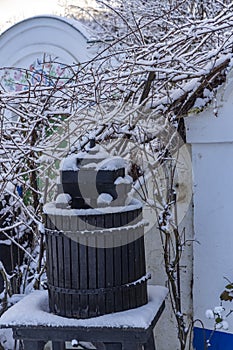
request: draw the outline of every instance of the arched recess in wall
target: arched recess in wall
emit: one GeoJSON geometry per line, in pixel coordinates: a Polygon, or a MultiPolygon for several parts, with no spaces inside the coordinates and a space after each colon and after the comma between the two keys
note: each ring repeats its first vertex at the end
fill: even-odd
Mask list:
{"type": "MultiPolygon", "coordinates": [[[[63,63],[71,65],[88,61],[92,55],[92,51],[89,46],[88,41],[91,35],[87,28],[77,21],[60,17],[44,15],[26,19],[14,25],[0,35],[0,76],[2,87],[7,91],[19,91],[24,89],[24,83],[25,77],[22,73],[14,71],[13,69],[4,69],[10,67],[25,68],[40,73],[44,70],[47,73],[59,76],[69,74],[64,69],[63,63]],[[55,62],[52,66],[44,65],[50,61],[55,62]]],[[[35,78],[32,74],[30,83],[33,85],[35,78]]]]}

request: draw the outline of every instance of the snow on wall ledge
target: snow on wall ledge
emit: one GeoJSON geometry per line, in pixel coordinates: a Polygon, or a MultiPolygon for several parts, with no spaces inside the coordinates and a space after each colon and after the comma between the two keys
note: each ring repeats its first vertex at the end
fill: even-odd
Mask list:
{"type": "MultiPolygon", "coordinates": [[[[205,311],[219,305],[219,296],[227,283],[224,277],[233,280],[232,258],[233,242],[232,208],[233,188],[233,118],[232,114],[233,108],[233,71],[231,71],[228,76],[225,84],[220,87],[217,95],[218,117],[215,116],[216,103],[213,103],[202,112],[197,115],[190,116],[185,121],[188,141],[191,145],[192,151],[193,183],[194,221],[194,239],[199,243],[194,243],[194,278],[193,295],[194,303],[193,307],[194,311],[194,319],[201,319],[207,329],[213,329],[213,320],[207,320],[205,317],[205,311]]],[[[231,315],[228,320],[229,326],[229,330],[225,332],[233,335],[233,318],[231,315]]],[[[203,344],[195,347],[196,350],[203,349],[203,344]]],[[[215,336],[221,335],[221,331],[215,336]]],[[[228,305],[229,309],[232,305],[228,305]]],[[[212,344],[214,350],[214,344],[212,344]]]]}

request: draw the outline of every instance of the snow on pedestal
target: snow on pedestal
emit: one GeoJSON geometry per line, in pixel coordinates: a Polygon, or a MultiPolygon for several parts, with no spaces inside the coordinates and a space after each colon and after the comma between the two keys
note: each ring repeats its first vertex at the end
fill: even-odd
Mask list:
{"type": "Polygon", "coordinates": [[[34,326],[41,326],[62,327],[66,326],[75,327],[89,327],[87,328],[97,327],[138,328],[145,329],[149,327],[152,321],[154,316],[158,311],[168,292],[167,288],[160,286],[150,286],[148,288],[148,304],[134,309],[82,320],[63,317],[52,314],[49,311],[48,298],[48,291],[36,291],[30,294],[17,303],[16,305],[5,312],[0,319],[0,328],[10,328],[17,325],[34,326]]]}

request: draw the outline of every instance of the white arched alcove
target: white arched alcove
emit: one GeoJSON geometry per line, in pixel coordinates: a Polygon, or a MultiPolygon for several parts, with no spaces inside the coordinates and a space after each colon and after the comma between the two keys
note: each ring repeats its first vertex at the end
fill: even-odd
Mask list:
{"type": "MultiPolygon", "coordinates": [[[[14,25],[0,35],[0,78],[2,86],[6,91],[23,90],[23,81],[25,81],[25,73],[21,73],[16,69],[20,68],[27,69],[39,74],[43,71],[49,75],[53,69],[53,76],[67,75],[67,70],[64,69],[64,65],[74,65],[81,63],[88,62],[93,56],[95,51],[88,42],[91,38],[91,33],[78,21],[55,16],[43,15],[39,16],[33,17],[24,20],[14,25]],[[45,62],[53,62],[52,68],[46,68],[45,62]]],[[[30,78],[31,85],[34,85],[33,80],[33,73],[30,78]]]]}
{"type": "Polygon", "coordinates": [[[43,15],[29,18],[17,23],[1,34],[0,39],[0,48],[1,52],[0,61],[0,67],[8,66],[23,67],[33,62],[38,56],[45,53],[61,59],[65,63],[71,63],[84,62],[90,59],[91,54],[88,50],[88,41],[91,35],[83,25],[77,21],[60,17],[43,15]]]}

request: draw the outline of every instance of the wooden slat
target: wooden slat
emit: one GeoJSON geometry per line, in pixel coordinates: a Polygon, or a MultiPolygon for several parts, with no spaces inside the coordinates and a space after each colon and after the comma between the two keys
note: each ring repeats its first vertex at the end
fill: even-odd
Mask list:
{"type": "MultiPolygon", "coordinates": [[[[141,263],[142,254],[141,252],[144,247],[144,244],[143,237],[139,237],[141,238],[137,238],[135,242],[135,267],[136,271],[135,278],[136,280],[140,278],[144,275],[145,275],[145,272],[141,263]]],[[[139,283],[136,287],[136,306],[140,306],[142,301],[142,293],[141,291],[142,289],[140,284],[139,283]]],[[[138,230],[140,229],[136,229],[135,232],[135,236],[138,237],[139,235],[138,230]]]]}
{"type": "MultiPolygon", "coordinates": [[[[105,252],[105,267],[106,283],[106,287],[112,287],[114,284],[113,276],[114,274],[114,259],[113,254],[114,256],[113,247],[113,239],[111,233],[106,237],[107,241],[107,246],[105,252]]],[[[114,296],[112,291],[109,291],[106,295],[106,313],[112,312],[114,309],[114,296]]],[[[105,227],[109,228],[113,226],[113,220],[112,215],[108,214],[107,214],[105,218],[105,227]]]]}
{"type": "Polygon", "coordinates": [[[44,348],[45,342],[36,340],[35,341],[31,340],[24,340],[23,343],[24,349],[27,350],[40,350],[44,348]]]}
{"type": "MultiPolygon", "coordinates": [[[[64,254],[64,287],[67,288],[71,288],[71,281],[72,277],[71,272],[72,261],[71,250],[71,240],[67,234],[65,233],[70,231],[71,223],[71,221],[69,216],[62,216],[62,230],[64,233],[63,244],[64,244],[63,248],[64,254]]],[[[72,317],[72,297],[70,294],[66,294],[64,297],[65,304],[66,316],[71,317],[72,317]]]]}
{"type": "Polygon", "coordinates": [[[53,278],[53,284],[54,286],[58,286],[59,285],[58,278],[58,260],[57,243],[57,237],[52,235],[51,237],[52,243],[51,255],[50,258],[52,262],[53,278]]]}
{"type": "Polygon", "coordinates": [[[55,224],[55,216],[53,215],[49,215],[47,216],[48,224],[48,228],[52,229],[50,230],[54,230],[56,229],[55,224]]]}
{"type": "MultiPolygon", "coordinates": [[[[52,245],[51,254],[50,258],[52,263],[53,277],[53,284],[54,286],[58,286],[59,285],[58,276],[58,264],[57,259],[58,261],[57,242],[57,237],[54,235],[51,236],[52,245]]],[[[57,298],[57,293],[55,293],[51,291],[50,294],[51,295],[50,306],[52,307],[52,311],[55,312],[60,312],[59,302],[57,298]],[[55,309],[56,307],[56,311],[55,309]]]]}
{"type": "Polygon", "coordinates": [[[47,265],[46,263],[47,276],[48,282],[53,285],[54,281],[53,282],[53,277],[54,273],[53,272],[52,255],[52,235],[48,234],[47,233],[45,237],[46,247],[46,259],[47,265]]]}
{"type": "MultiPolygon", "coordinates": [[[[129,270],[129,282],[133,282],[136,280],[135,277],[135,269],[136,271],[135,262],[135,242],[133,241],[128,244],[128,248],[129,270]]],[[[132,287],[129,292],[130,306],[132,308],[136,306],[136,298],[135,289],[136,288],[132,287]]],[[[132,235],[131,233],[131,237],[132,239],[132,235]]]]}
{"type": "MultiPolygon", "coordinates": [[[[97,257],[97,288],[104,288],[106,285],[105,264],[105,239],[104,234],[100,234],[99,236],[98,234],[97,257]]],[[[99,293],[97,300],[98,305],[97,306],[97,313],[101,314],[105,313],[105,299],[106,295],[102,293],[99,293]]],[[[104,216],[102,215],[98,215],[97,217],[97,221],[96,223],[99,228],[104,228],[104,216]]]]}
{"type": "MultiPolygon", "coordinates": [[[[80,273],[79,247],[78,231],[79,223],[79,218],[75,216],[71,216],[70,219],[70,230],[72,233],[70,236],[70,249],[71,259],[70,257],[71,265],[71,288],[74,289],[80,289],[80,283],[79,279],[80,273]]],[[[72,311],[73,317],[80,317],[80,311],[81,307],[80,302],[80,297],[77,293],[71,296],[72,302],[72,311]]]]}
{"type": "MultiPolygon", "coordinates": [[[[58,236],[57,239],[57,246],[58,258],[57,262],[58,266],[58,283],[59,287],[65,287],[64,282],[64,263],[65,265],[64,257],[64,253],[63,246],[64,248],[63,238],[62,236],[58,236]]],[[[65,315],[66,312],[65,307],[65,296],[63,293],[59,293],[60,305],[60,309],[61,315],[65,315]]]]}
{"type": "MultiPolygon", "coordinates": [[[[97,250],[95,246],[96,244],[96,239],[94,235],[91,235],[88,239],[88,271],[89,285],[89,289],[96,289],[97,287],[97,250]]],[[[98,299],[98,295],[96,294],[91,294],[89,297],[89,316],[92,317],[96,316],[96,306],[98,299]]]]}
{"type": "Polygon", "coordinates": [[[79,236],[78,234],[79,239],[78,240],[81,245],[86,245],[86,241],[85,234],[84,236],[81,232],[86,230],[87,228],[87,220],[86,216],[79,216],[77,220],[77,229],[79,232],[79,236]]]}
{"type": "Polygon", "coordinates": [[[52,344],[52,350],[64,350],[66,349],[65,342],[55,341],[53,341],[52,344]]]}
{"type": "MultiPolygon", "coordinates": [[[[119,235],[115,235],[114,240],[114,286],[121,286],[122,284],[122,259],[121,240],[121,236],[119,235]]],[[[115,311],[119,311],[122,310],[122,290],[118,289],[114,294],[115,304],[115,311]]]]}
{"type": "MultiPolygon", "coordinates": [[[[58,281],[58,287],[65,287],[64,282],[64,253],[63,246],[64,248],[63,238],[62,234],[58,236],[56,236],[57,256],[57,261],[58,281]]],[[[60,309],[60,313],[61,315],[65,315],[65,297],[63,293],[58,293],[58,301],[60,305],[59,307],[60,309]]],[[[62,216],[58,215],[56,215],[55,220],[56,229],[62,232],[62,216]]]]}
{"type": "MultiPolygon", "coordinates": [[[[64,282],[65,288],[71,288],[72,282],[71,283],[72,278],[71,271],[71,267],[73,263],[71,259],[72,258],[71,253],[71,243],[69,238],[68,237],[64,237],[64,282]]],[[[66,294],[65,297],[65,303],[66,315],[69,317],[73,316],[72,315],[72,297],[70,294],[66,294]]]]}
{"type": "MultiPolygon", "coordinates": [[[[80,289],[87,289],[88,287],[88,253],[87,244],[85,244],[85,237],[83,237],[82,242],[83,244],[79,244],[79,253],[80,273],[80,289]]],[[[80,306],[81,304],[80,317],[83,318],[87,318],[88,316],[89,309],[88,304],[88,296],[86,295],[81,295],[80,298],[80,306]]]]}
{"type": "Polygon", "coordinates": [[[119,215],[121,215],[121,226],[124,226],[128,224],[128,217],[127,212],[123,212],[119,215]]]}
{"type": "MultiPolygon", "coordinates": [[[[122,253],[121,247],[122,243],[122,237],[121,232],[115,232],[113,238],[113,243],[114,247],[113,249],[114,257],[113,255],[114,261],[114,286],[121,286],[122,284],[122,257],[121,253],[122,253]]],[[[117,289],[114,294],[115,307],[115,311],[119,311],[122,310],[122,291],[121,289],[117,289]]],[[[121,227],[121,213],[116,213],[114,216],[114,227],[121,227]]]]}
{"type": "MultiPolygon", "coordinates": [[[[128,245],[124,244],[121,249],[122,263],[122,284],[125,284],[129,282],[129,275],[128,256],[128,245]]],[[[130,305],[129,293],[127,289],[124,289],[122,293],[123,297],[123,308],[125,309],[129,309],[130,305]]],[[[126,233],[127,235],[127,230],[126,233]]]]}

